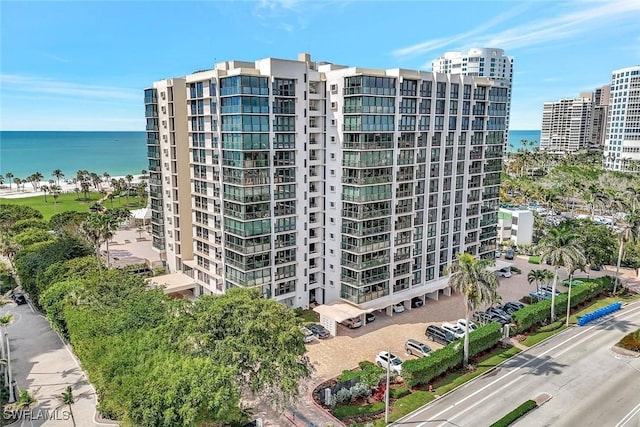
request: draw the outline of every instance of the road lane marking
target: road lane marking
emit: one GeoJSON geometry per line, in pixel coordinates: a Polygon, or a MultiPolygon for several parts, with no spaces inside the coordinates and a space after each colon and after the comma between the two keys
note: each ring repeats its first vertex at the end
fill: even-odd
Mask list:
{"type": "Polygon", "coordinates": [[[633,408],[630,412],[625,415],[615,427],[621,427],[625,426],[628,422],[632,420],[634,416],[640,413],[640,402],[638,405],[633,408]]]}
{"type": "MultiPolygon", "coordinates": [[[[431,417],[428,421],[433,421],[433,419],[443,414],[467,400],[482,392],[496,383],[503,380],[510,375],[527,366],[537,359],[542,357],[559,347],[560,347],[574,340],[584,334],[590,332],[594,329],[599,327],[602,323],[598,323],[587,327],[582,331],[538,355],[532,359],[517,367],[473,393],[457,402],[453,403],[437,414],[431,417]]],[[[636,311],[640,310],[640,306],[627,310],[617,312],[615,316],[608,319],[603,323],[616,319],[622,320],[629,315],[635,314],[636,311]]],[[[431,405],[427,404],[421,409],[419,409],[415,412],[404,417],[401,420],[407,419],[418,416],[430,408],[431,405]]],[[[581,340],[578,342],[570,347],[571,349],[585,340],[581,340]]],[[[565,354],[563,352],[558,355],[565,354]]],[[[537,366],[538,367],[542,366],[542,364],[537,366]]],[[[472,385],[468,383],[465,385],[472,385]]],[[[543,362],[548,363],[549,361],[543,362]]],[[[519,355],[514,357],[519,357],[519,355]]]]}
{"type": "MultiPolygon", "coordinates": [[[[508,383],[498,388],[474,403],[470,406],[463,410],[458,411],[458,412],[446,421],[452,420],[474,408],[483,402],[490,398],[497,393],[502,391],[510,386],[516,382],[526,377],[526,375],[522,375],[515,378],[508,383]]],[[[538,365],[531,368],[537,369],[549,363],[556,358],[560,356],[568,351],[592,338],[588,336],[572,344],[572,345],[556,355],[544,361],[538,365]]],[[[444,423],[439,425],[444,426],[448,424],[448,422],[444,423]]]]}

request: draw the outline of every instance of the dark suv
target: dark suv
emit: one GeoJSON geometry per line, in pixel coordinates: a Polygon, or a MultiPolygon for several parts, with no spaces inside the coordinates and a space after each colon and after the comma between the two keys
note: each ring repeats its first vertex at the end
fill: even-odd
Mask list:
{"type": "Polygon", "coordinates": [[[21,293],[15,293],[11,295],[11,297],[16,304],[19,305],[27,304],[27,301],[25,296],[21,293]]]}
{"type": "Polygon", "coordinates": [[[454,341],[455,337],[449,332],[435,325],[431,325],[426,328],[425,334],[429,340],[437,342],[444,345],[448,344],[454,341]]]}

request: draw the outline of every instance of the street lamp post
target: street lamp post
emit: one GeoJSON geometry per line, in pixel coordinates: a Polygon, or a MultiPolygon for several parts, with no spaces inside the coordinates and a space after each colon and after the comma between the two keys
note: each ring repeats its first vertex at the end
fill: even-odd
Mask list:
{"type": "Polygon", "coordinates": [[[391,364],[390,358],[391,352],[390,354],[390,349],[388,349],[387,356],[387,373],[386,378],[385,401],[385,423],[388,424],[389,422],[389,398],[390,392],[389,394],[390,378],[390,362],[391,364]]]}
{"type": "Polygon", "coordinates": [[[14,391],[12,374],[10,349],[9,340],[8,334],[5,333],[6,342],[7,358],[7,367],[9,384],[11,385],[9,388],[9,403],[13,403],[16,401],[14,391]]]}
{"type": "Polygon", "coordinates": [[[572,272],[569,276],[569,284],[568,299],[567,304],[566,323],[566,327],[570,326],[569,325],[570,308],[571,294],[572,289],[573,285],[572,280],[573,274],[572,272]]]}

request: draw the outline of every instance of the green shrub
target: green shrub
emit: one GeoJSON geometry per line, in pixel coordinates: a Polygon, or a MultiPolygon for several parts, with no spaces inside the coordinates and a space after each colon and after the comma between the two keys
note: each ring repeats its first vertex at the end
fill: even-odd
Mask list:
{"type": "Polygon", "coordinates": [[[380,382],[382,378],[385,373],[384,369],[369,361],[360,361],[359,366],[361,371],[357,373],[360,377],[360,382],[366,385],[370,388],[376,387],[380,382]]]}
{"type": "MultiPolygon", "coordinates": [[[[413,387],[420,384],[427,384],[434,378],[439,376],[456,367],[462,363],[463,359],[463,340],[457,340],[440,349],[432,352],[429,357],[406,361],[403,365],[402,374],[404,380],[409,387],[413,387]]],[[[492,322],[470,333],[469,340],[469,356],[471,357],[484,351],[496,345],[502,337],[501,327],[498,323],[492,322]]]]}
{"type": "Polygon", "coordinates": [[[511,266],[511,272],[513,273],[520,274],[522,273],[521,269],[516,266],[511,266]]]}
{"type": "MultiPolygon", "coordinates": [[[[542,300],[523,308],[512,315],[512,319],[516,326],[513,330],[514,333],[519,333],[530,329],[535,326],[545,323],[550,320],[551,300],[542,300]]],[[[607,277],[602,277],[572,289],[571,302],[571,307],[574,307],[589,299],[599,295],[611,286],[611,278],[607,277]]],[[[556,296],[555,303],[555,310],[556,314],[560,314],[566,307],[568,294],[564,293],[556,296]]]]}
{"type": "Polygon", "coordinates": [[[350,418],[358,416],[366,416],[377,415],[385,411],[385,402],[377,402],[372,404],[362,406],[358,405],[344,405],[336,408],[331,412],[336,418],[341,419],[350,418]]]}
{"type": "Polygon", "coordinates": [[[491,425],[490,427],[506,427],[510,425],[530,411],[536,408],[537,406],[536,402],[532,400],[527,400],[522,404],[512,411],[491,425]]]}
{"type": "Polygon", "coordinates": [[[339,375],[338,380],[339,382],[343,382],[348,381],[359,376],[361,372],[355,372],[351,370],[344,370],[340,376],[339,375]]]}
{"type": "Polygon", "coordinates": [[[398,399],[410,394],[410,391],[408,387],[404,386],[396,388],[392,388],[390,391],[390,397],[394,399],[398,399]]]}
{"type": "Polygon", "coordinates": [[[536,264],[539,265],[541,261],[540,257],[538,256],[530,256],[528,260],[528,262],[532,264],[536,264]]]}

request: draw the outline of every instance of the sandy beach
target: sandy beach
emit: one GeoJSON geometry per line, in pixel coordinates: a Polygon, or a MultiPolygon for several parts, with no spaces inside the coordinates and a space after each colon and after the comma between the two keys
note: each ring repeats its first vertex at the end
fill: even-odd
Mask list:
{"type": "MultiPolygon", "coordinates": [[[[50,186],[50,182],[42,180],[37,184],[38,189],[36,191],[31,183],[26,183],[17,190],[15,182],[11,184],[11,189],[7,183],[0,186],[0,199],[4,198],[11,199],[31,197],[40,195],[44,195],[44,192],[40,189],[42,185],[50,186]]],[[[61,193],[74,193],[76,188],[80,188],[79,185],[71,180],[67,180],[61,179],[59,185],[61,189],[61,193]]],[[[102,181],[98,189],[98,191],[102,190],[107,191],[111,189],[111,179],[119,180],[121,178],[125,179],[125,176],[112,176],[106,181],[102,181]]],[[[132,185],[134,186],[143,181],[142,178],[143,175],[133,175],[132,185]]],[[[96,189],[91,183],[91,191],[96,191],[96,189]]],[[[53,183],[57,185],[57,181],[53,183]]]]}

